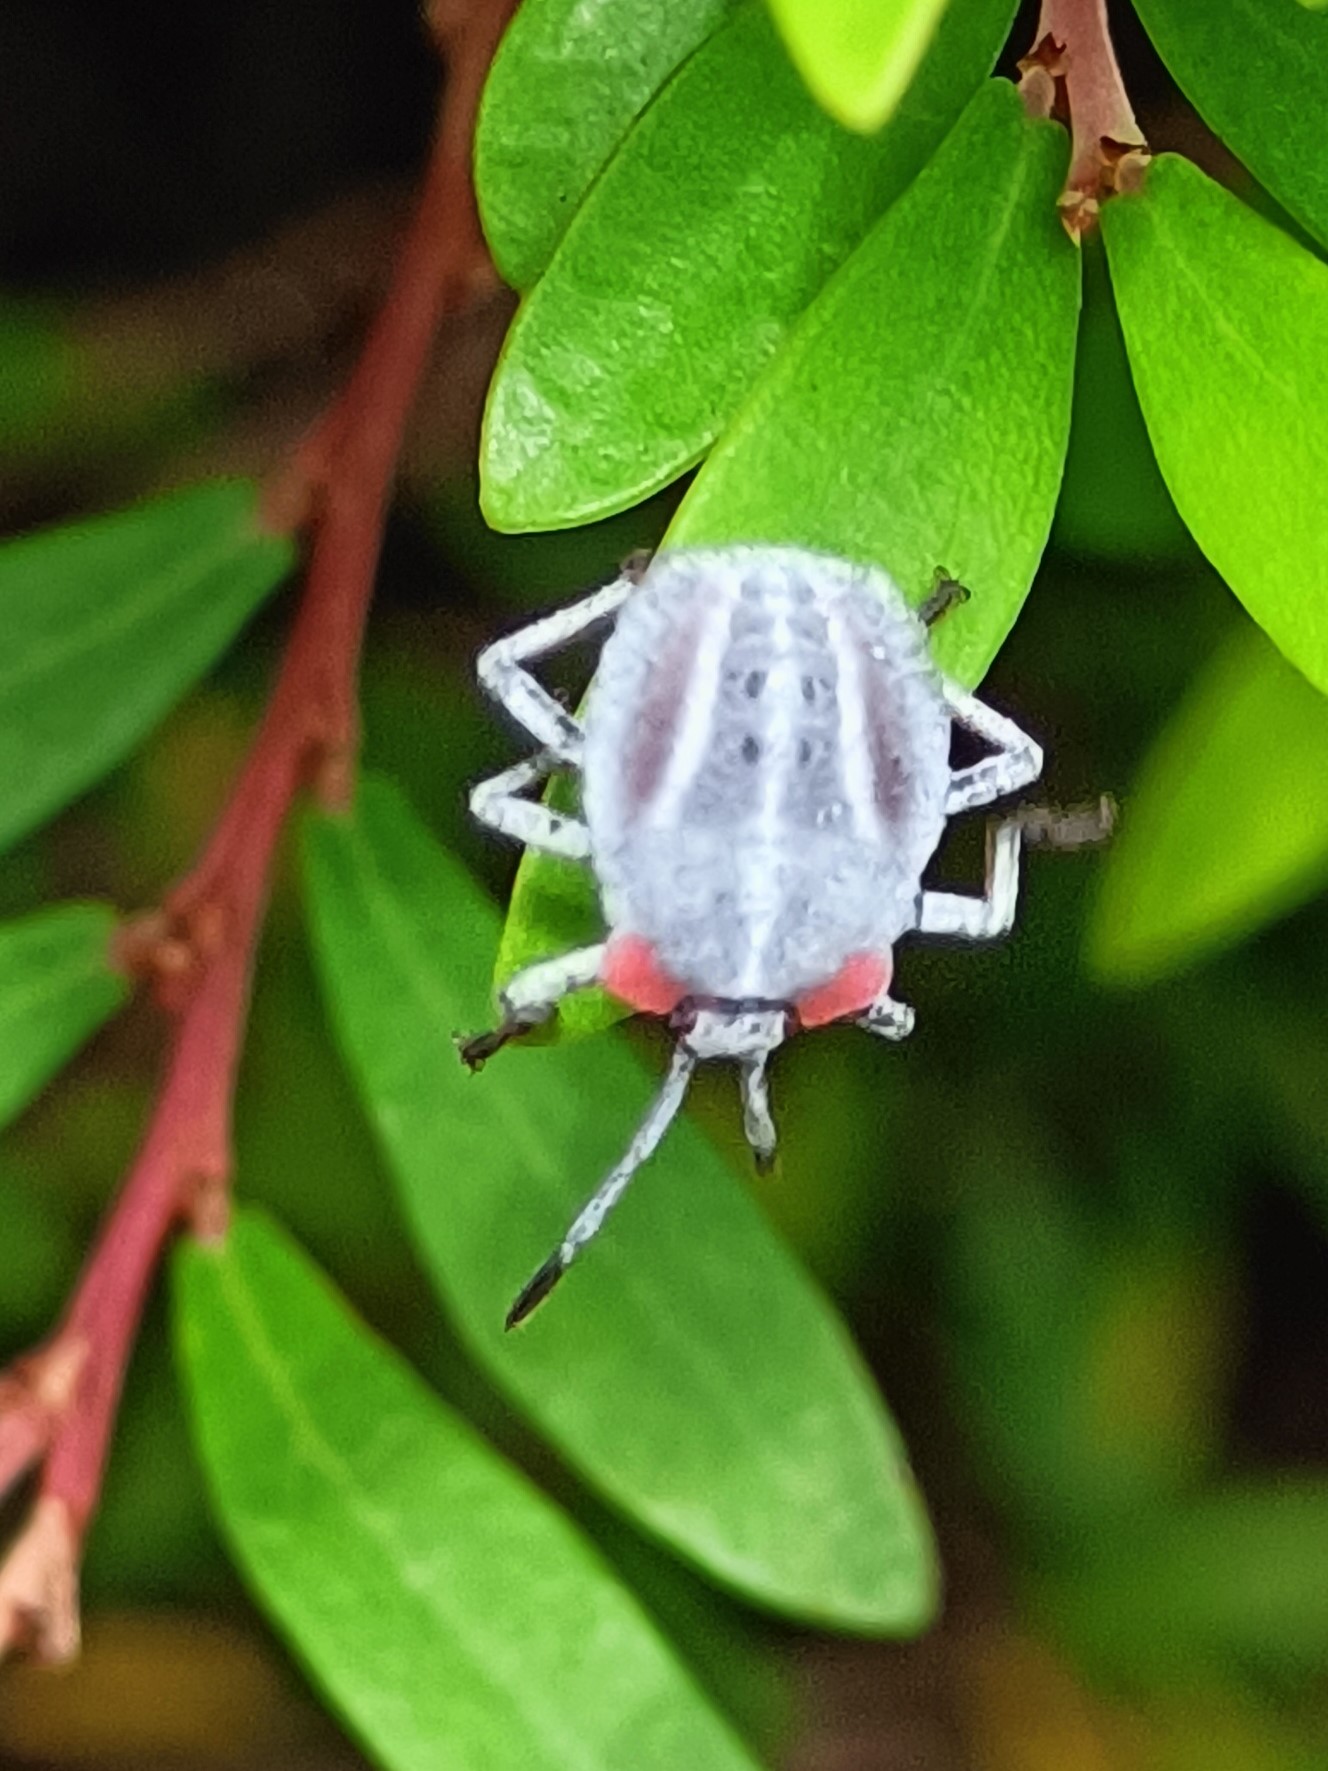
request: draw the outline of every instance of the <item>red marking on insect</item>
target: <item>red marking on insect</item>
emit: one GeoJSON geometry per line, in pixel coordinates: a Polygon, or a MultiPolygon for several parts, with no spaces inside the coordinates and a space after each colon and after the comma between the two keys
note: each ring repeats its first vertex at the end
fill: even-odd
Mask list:
{"type": "Polygon", "coordinates": [[[892,961],[890,955],[862,952],[851,956],[830,980],[807,993],[795,1004],[801,1028],[813,1028],[862,1012],[888,987],[892,971],[892,961]]]}
{"type": "Polygon", "coordinates": [[[612,994],[639,1011],[662,1015],[668,1015],[686,995],[686,988],[664,972],[650,943],[640,936],[628,934],[613,937],[607,945],[601,978],[604,985],[612,994]]]}

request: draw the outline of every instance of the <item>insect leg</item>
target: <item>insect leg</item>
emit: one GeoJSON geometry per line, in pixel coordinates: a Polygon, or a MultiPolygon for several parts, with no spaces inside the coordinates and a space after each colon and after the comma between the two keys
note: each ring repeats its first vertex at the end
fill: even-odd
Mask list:
{"type": "Polygon", "coordinates": [[[470,1069],[477,1069],[508,1042],[523,1035],[549,1018],[560,1000],[574,991],[588,987],[600,979],[606,944],[598,943],[534,964],[515,974],[498,994],[503,1017],[500,1027],[462,1042],[459,1048],[461,1059],[470,1069]]]}
{"type": "Polygon", "coordinates": [[[972,593],[965,585],[953,578],[942,568],[938,567],[935,572],[932,589],[916,610],[918,618],[929,629],[954,609],[969,601],[972,593]]]}
{"type": "Polygon", "coordinates": [[[1118,815],[1118,807],[1112,795],[1103,794],[1094,802],[1063,808],[1048,806],[1024,806],[1016,814],[1027,846],[1071,851],[1102,844],[1112,836],[1118,815]]]}
{"type": "Polygon", "coordinates": [[[988,820],[985,893],[982,897],[926,891],[920,897],[917,928],[922,933],[953,935],[976,940],[994,939],[1007,934],[1013,926],[1018,889],[1020,845],[1070,850],[1100,844],[1110,837],[1116,818],[1116,804],[1108,794],[1092,804],[1061,810],[1045,806],[1023,807],[1003,818],[988,820]]]}
{"type": "Polygon", "coordinates": [[[770,1109],[766,1069],[766,1052],[741,1061],[739,1074],[744,1133],[753,1153],[758,1172],[767,1173],[774,1167],[777,1142],[777,1135],[770,1109]]]}
{"type": "Polygon", "coordinates": [[[490,644],[479,656],[476,673],[485,689],[542,745],[566,765],[579,763],[583,737],[581,725],[525,667],[529,661],[562,647],[602,620],[613,617],[638,586],[639,576],[629,569],[608,585],[566,609],[560,610],[490,644]]]}
{"type": "Polygon", "coordinates": [[[582,1248],[598,1234],[608,1214],[644,1162],[653,1153],[681,1105],[697,1061],[694,1055],[680,1044],[675,1047],[670,1068],[660,1090],[622,1158],[575,1218],[560,1244],[522,1289],[506,1317],[506,1328],[511,1329],[529,1315],[552,1290],[582,1248]]]}
{"type": "Polygon", "coordinates": [[[1042,748],[1013,721],[1002,715],[947,680],[943,689],[953,720],[993,747],[996,753],[952,774],[945,807],[947,817],[984,805],[1033,782],[1041,773],[1043,762],[1042,748]]]}
{"type": "Polygon", "coordinates": [[[481,823],[531,848],[572,860],[586,860],[590,853],[589,831],[579,819],[558,812],[540,802],[523,797],[524,790],[537,785],[563,765],[551,751],[544,751],[476,784],[469,799],[470,811],[481,823]]]}
{"type": "Polygon", "coordinates": [[[916,927],[920,933],[956,936],[971,940],[990,940],[1006,934],[1013,927],[1018,891],[1019,857],[1023,834],[1022,822],[1016,817],[988,822],[986,883],[983,897],[928,891],[920,896],[916,927]]]}
{"type": "Polygon", "coordinates": [[[912,1033],[915,1022],[915,1013],[911,1006],[896,1001],[887,994],[879,997],[860,1015],[854,1018],[854,1025],[894,1042],[902,1041],[912,1033]]]}

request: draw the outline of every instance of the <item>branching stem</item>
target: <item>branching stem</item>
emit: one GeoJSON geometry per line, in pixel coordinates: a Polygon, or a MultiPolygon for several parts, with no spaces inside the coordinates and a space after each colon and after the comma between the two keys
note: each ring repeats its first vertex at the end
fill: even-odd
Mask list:
{"type": "Polygon", "coordinates": [[[273,530],[308,534],[308,565],[301,599],[277,679],[254,744],[202,856],[155,911],[125,926],[117,950],[121,965],[150,979],[172,1025],[163,1079],[142,1146],[88,1261],[62,1322],[47,1342],[0,1375],[0,1497],[34,1468],[40,1470],[32,1514],[0,1567],[0,1656],[20,1646],[49,1661],[69,1659],[78,1649],[77,1571],[83,1537],[96,1504],[120,1390],[148,1290],[167,1238],[182,1221],[207,1238],[224,1234],[231,1163],[231,1101],[244,1030],[252,966],[276,847],[295,797],[306,786],[330,808],[349,803],[358,733],[357,682],[361,643],[402,434],[439,321],[469,304],[491,281],[469,182],[470,137],[482,79],[509,8],[509,0],[477,0],[446,21],[436,7],[429,20],[449,53],[448,94],[416,211],[402,243],[388,293],[346,388],[266,493],[263,518],[273,530]]]}
{"type": "Polygon", "coordinates": [[[1105,0],[1042,0],[1034,47],[1021,63],[1021,91],[1031,115],[1067,115],[1072,131],[1072,160],[1060,204],[1066,230],[1076,239],[1095,226],[1102,200],[1111,193],[1136,187],[1149,154],[1123,82],[1111,40],[1105,0]]]}

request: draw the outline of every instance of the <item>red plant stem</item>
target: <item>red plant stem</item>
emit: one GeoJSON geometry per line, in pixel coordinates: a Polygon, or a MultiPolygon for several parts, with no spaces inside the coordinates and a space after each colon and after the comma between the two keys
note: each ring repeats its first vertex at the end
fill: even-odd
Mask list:
{"type": "Polygon", "coordinates": [[[152,1277],[169,1233],[187,1216],[202,1235],[220,1235],[225,1223],[232,1094],[273,857],[293,799],[307,783],[329,807],[349,800],[356,743],[358,660],[402,432],[440,319],[466,305],[488,272],[469,177],[469,137],[481,80],[508,8],[505,0],[483,0],[456,30],[458,52],[418,207],[401,247],[389,291],[344,392],[266,495],[266,521],[282,532],[308,524],[312,534],[305,587],[274,690],[248,758],[200,860],[154,914],[126,932],[121,957],[134,968],[157,972],[160,997],[176,1017],[162,1085],[143,1144],[54,1337],[0,1379],[0,1495],[39,1460],[43,1466],[33,1518],[0,1570],[0,1653],[25,1640],[44,1658],[65,1659],[78,1648],[76,1568],[79,1545],[97,1501],[123,1376],[152,1277]]]}
{"type": "Polygon", "coordinates": [[[64,1331],[90,1348],[78,1403],[51,1442],[42,1489],[66,1502],[80,1531],[95,1501],[120,1378],[162,1242],[180,1214],[197,1208],[204,1229],[220,1229],[220,1194],[230,1171],[230,1104],[243,1031],[250,974],[273,855],[294,796],[313,766],[323,794],[344,804],[355,737],[357,665],[392,476],[405,422],[445,300],[469,289],[474,252],[456,269],[457,246],[476,240],[466,168],[440,149],[435,155],[385,303],[346,391],[303,454],[316,462],[333,438],[302,602],[273,694],[251,753],[200,862],[165,901],[167,919],[192,931],[204,965],[175,1032],[164,1085],[142,1150],[75,1297],[64,1331]]]}
{"type": "Polygon", "coordinates": [[[1095,225],[1102,197],[1137,183],[1147,156],[1146,143],[1127,94],[1111,40],[1105,0],[1042,0],[1034,49],[1021,63],[1024,100],[1032,114],[1048,115],[1062,102],[1068,110],[1072,133],[1072,160],[1060,203],[1066,228],[1075,238],[1095,225]]]}

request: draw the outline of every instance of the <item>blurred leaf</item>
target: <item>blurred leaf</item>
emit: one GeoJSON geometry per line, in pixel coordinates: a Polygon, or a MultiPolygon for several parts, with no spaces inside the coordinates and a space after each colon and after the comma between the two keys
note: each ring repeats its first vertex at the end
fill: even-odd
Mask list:
{"type": "Polygon", "coordinates": [[[207,668],[290,569],[295,554],[290,540],[260,530],[253,485],[219,480],[106,516],[32,534],[0,547],[0,749],[5,765],[0,784],[0,848],[8,846],[114,767],[207,668]]]}
{"type": "Polygon", "coordinates": [[[679,64],[714,31],[735,0],[576,0],[523,0],[506,32],[490,69],[478,117],[474,147],[476,191],[488,243],[499,271],[516,289],[525,290],[538,280],[591,184],[636,117],[679,64]]]}
{"type": "Polygon", "coordinates": [[[5,1228],[0,1240],[0,1343],[10,1350],[47,1331],[81,1255],[78,1235],[69,1220],[68,1202],[61,1193],[52,1194],[49,1175],[33,1162],[14,1160],[7,1147],[0,1155],[0,1222],[5,1228]]]}
{"type": "Polygon", "coordinates": [[[13,1117],[94,1031],[127,999],[128,982],[110,968],[110,946],[118,918],[108,905],[72,904],[46,909],[0,926],[0,1126],[13,1117]]]}
{"type": "Polygon", "coordinates": [[[1153,979],[1238,940],[1315,893],[1328,879],[1328,803],[1322,787],[1328,772],[1328,702],[1256,631],[1245,629],[1232,636],[1201,673],[1145,760],[1137,785],[1128,796],[1120,830],[1103,859],[1101,893],[1087,934],[1089,961],[1102,977],[1133,983],[1153,979]]]}
{"type": "Polygon", "coordinates": [[[799,543],[883,566],[914,602],[930,591],[938,565],[963,581],[974,595],[936,630],[934,649],[943,667],[968,686],[980,681],[1017,616],[1048,537],[1067,447],[1079,287],[1079,257],[1060,225],[1055,207],[1067,160],[1065,133],[1055,124],[1029,121],[1012,85],[993,80],[978,93],[934,159],[825,289],[716,447],[683,503],[665,541],[674,546],[763,541],[799,543]]]}
{"type": "Polygon", "coordinates": [[[818,102],[846,128],[870,132],[884,125],[912,79],[945,11],[947,0],[768,0],[792,60],[818,102]]]}
{"type": "Polygon", "coordinates": [[[1328,1483],[1308,1476],[1238,1484],[1101,1535],[1094,1547],[1082,1554],[1047,1598],[1062,1629],[1093,1663],[1142,1687],[1167,1690],[1203,1671],[1239,1680],[1250,1673],[1295,1680],[1315,1678],[1328,1660],[1328,1483]]]}
{"type": "MultiPolygon", "coordinates": [[[[394,1338],[399,1342],[409,1314],[401,1297],[402,1271],[407,1257],[386,1171],[327,1027],[306,934],[289,885],[273,906],[249,1010],[234,1139],[236,1173],[248,1177],[248,1191],[283,1222],[336,1282],[352,1284],[366,1309],[388,1301],[394,1338]]],[[[427,1306],[431,1334],[436,1334],[436,1313],[427,1306]]]]}
{"type": "Polygon", "coordinates": [[[1107,204],[1101,221],[1135,384],[1161,469],[1178,511],[1208,558],[1282,651],[1320,688],[1328,690],[1328,462],[1328,267],[1181,157],[1166,154],[1151,163],[1142,191],[1107,204]]]}
{"type": "Polygon", "coordinates": [[[935,1577],[928,1529],[895,1433],[836,1317],[772,1236],[750,1198],[685,1117],[558,1296],[520,1333],[503,1334],[505,1309],[627,1139],[654,1085],[616,1040],[504,1053],[478,1079],[463,1074],[452,1036],[490,1019],[489,970],[499,917],[464,872],[434,844],[396,793],[382,783],[362,786],[355,819],[311,821],[306,852],[311,915],[333,1019],[393,1168],[425,1259],[467,1342],[498,1385],[614,1504],[720,1581],[769,1607],[842,1628],[887,1632],[919,1630],[935,1608],[935,1577]]]}
{"type": "Polygon", "coordinates": [[[215,415],[215,394],[210,378],[166,353],[126,353],[112,335],[103,337],[75,307],[0,292],[0,467],[11,495],[13,480],[24,486],[32,475],[50,474],[55,463],[114,456],[118,467],[144,451],[178,447],[215,415]]]}
{"type": "Polygon", "coordinates": [[[7,296],[0,298],[0,449],[6,453],[40,446],[54,414],[62,411],[77,387],[78,354],[60,324],[58,311],[43,304],[7,296]]]}
{"type": "MultiPolygon", "coordinates": [[[[1275,1153],[1280,1184],[1293,1186],[1328,1235],[1328,1094],[1322,1083],[1328,1068],[1328,1032],[1322,1012],[1322,985],[1310,971],[1298,981],[1307,1001],[1297,1004],[1288,990],[1269,989],[1265,980],[1236,980],[1240,993],[1240,1039],[1231,1042],[1225,1070],[1195,1023],[1194,1013],[1180,1017],[1182,1032],[1190,1034],[1194,1049],[1190,1062],[1205,1064],[1215,1084],[1233,1102],[1239,1128],[1262,1163],[1275,1153]]],[[[1210,1022],[1218,1026],[1229,1013],[1230,985],[1224,972],[1211,986],[1210,1022]]]]}
{"type": "MultiPolygon", "coordinates": [[[[1323,1727],[1312,1700],[1301,1718],[1273,1696],[1233,1692],[1231,1681],[1205,1684],[1188,1680],[1183,1687],[1157,1694],[1149,1703],[1143,1727],[1147,1742],[1143,1762],[1149,1771],[1324,1771],[1323,1727]]],[[[1127,1763],[1132,1770],[1140,1761],[1134,1756],[1127,1763]]]]}
{"type": "Polygon", "coordinates": [[[235,1577],[212,1516],[202,1470],[192,1452],[189,1425],[180,1404],[178,1374],[173,1368],[166,1302],[153,1297],[134,1353],[133,1372],[117,1414],[114,1456],[110,1459],[98,1505],[97,1530],[90,1535],[81,1578],[82,1597],[88,1614],[198,1602],[202,1596],[233,1598],[235,1577]]]}
{"type": "Polygon", "coordinates": [[[701,48],[640,120],[587,198],[546,273],[513,322],[490,393],[481,452],[483,508],[489,523],[503,531],[565,527],[620,511],[673,480],[704,454],[799,314],[878,216],[915,177],[994,61],[1009,23],[1010,0],[959,0],[893,124],[870,141],[850,134],[826,117],[805,94],[762,8],[748,5],[701,48]]]}
{"type": "Polygon", "coordinates": [[[1106,1222],[1080,1205],[1039,1132],[1022,1124],[1019,1102],[982,1098],[955,1137],[963,1202],[951,1229],[942,1297],[951,1363],[977,1453],[1018,1527],[1035,1543],[1080,1542],[1085,1532],[1172,1498],[1200,1474],[1217,1452],[1215,1425],[1229,1373],[1229,1264],[1213,1232],[1182,1234],[1169,1223],[1106,1222]]]}
{"type": "Polygon", "coordinates": [[[1328,111],[1328,21],[1282,0],[1227,0],[1221,5],[1194,5],[1191,0],[1136,0],[1136,9],[1168,70],[1209,126],[1292,215],[1328,245],[1328,160],[1323,151],[1322,119],[1328,111]]]}
{"type": "Polygon", "coordinates": [[[752,1767],[752,1762],[677,1666],[652,1626],[579,1533],[354,1317],[320,1272],[271,1221],[250,1210],[235,1221],[223,1248],[183,1247],[177,1263],[179,1338],[201,1456],[230,1542],[258,1594],[316,1678],[379,1763],[390,1768],[487,1767],[620,1771],[626,1741],[635,1767],[752,1767]]]}

